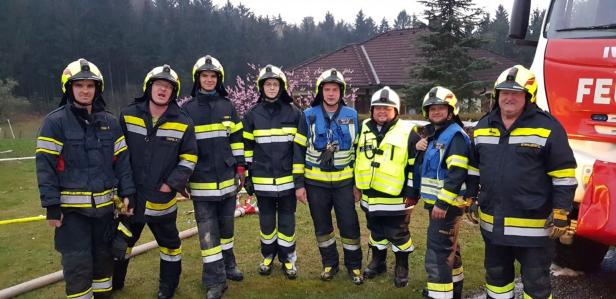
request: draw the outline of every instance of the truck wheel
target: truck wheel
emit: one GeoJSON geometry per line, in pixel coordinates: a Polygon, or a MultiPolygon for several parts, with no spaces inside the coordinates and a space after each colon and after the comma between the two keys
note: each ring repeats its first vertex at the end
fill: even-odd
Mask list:
{"type": "Polygon", "coordinates": [[[553,262],[559,266],[570,268],[574,270],[588,272],[595,272],[599,270],[605,255],[609,249],[609,246],[584,238],[575,235],[572,245],[564,245],[557,241],[556,250],[556,254],[553,262]]]}

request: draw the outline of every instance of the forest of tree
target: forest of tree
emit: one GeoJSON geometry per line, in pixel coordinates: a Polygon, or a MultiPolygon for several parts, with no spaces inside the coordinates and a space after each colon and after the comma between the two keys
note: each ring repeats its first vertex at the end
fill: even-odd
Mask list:
{"type": "MultiPolygon", "coordinates": [[[[181,76],[184,95],[188,94],[192,81],[190,73],[196,59],[209,53],[220,59],[225,68],[226,85],[234,85],[236,75],[243,76],[251,70],[248,64],[263,65],[270,63],[288,68],[310,58],[327,53],[350,43],[360,42],[380,33],[395,29],[426,26],[415,12],[401,11],[395,20],[374,20],[359,9],[352,23],[344,22],[328,12],[321,20],[306,16],[300,24],[286,23],[284,14],[271,18],[255,15],[247,6],[227,4],[218,8],[210,0],[68,0],[64,1],[44,0],[2,0],[0,6],[0,84],[22,102],[26,99],[42,112],[57,104],[60,93],[59,77],[62,70],[69,62],[81,57],[89,59],[100,67],[105,77],[105,99],[115,110],[139,94],[143,78],[153,66],[169,63],[181,76]]],[[[533,54],[523,49],[510,50],[502,32],[509,24],[506,10],[499,8],[494,18],[486,13],[477,28],[468,28],[482,39],[481,46],[526,63],[533,54]]],[[[540,16],[536,14],[534,24],[540,24],[540,16]]]]}

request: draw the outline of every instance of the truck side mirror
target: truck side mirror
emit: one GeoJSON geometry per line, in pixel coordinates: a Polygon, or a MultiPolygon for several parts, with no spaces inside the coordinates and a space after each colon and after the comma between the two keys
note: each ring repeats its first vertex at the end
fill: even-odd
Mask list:
{"type": "Polygon", "coordinates": [[[519,39],[524,40],[526,35],[529,21],[530,9],[531,5],[530,0],[515,0],[513,4],[510,24],[509,31],[509,37],[512,39],[519,39]]]}

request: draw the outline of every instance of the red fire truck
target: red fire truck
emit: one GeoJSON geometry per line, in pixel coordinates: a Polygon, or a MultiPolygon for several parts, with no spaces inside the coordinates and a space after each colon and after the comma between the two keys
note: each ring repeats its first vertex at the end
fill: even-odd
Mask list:
{"type": "Polygon", "coordinates": [[[560,121],[566,130],[578,164],[576,175],[579,183],[575,198],[576,203],[573,216],[577,216],[579,228],[571,246],[558,245],[556,264],[579,270],[592,270],[597,268],[610,245],[616,245],[616,22],[616,0],[539,0],[546,10],[541,33],[538,41],[525,41],[531,4],[529,0],[516,0],[513,6],[509,36],[520,43],[536,45],[536,52],[531,68],[536,75],[539,85],[537,102],[541,108],[548,111],[560,121]]]}

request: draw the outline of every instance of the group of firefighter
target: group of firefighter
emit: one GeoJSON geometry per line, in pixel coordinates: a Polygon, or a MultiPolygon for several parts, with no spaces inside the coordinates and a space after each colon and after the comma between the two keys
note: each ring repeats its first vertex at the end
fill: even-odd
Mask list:
{"type": "Polygon", "coordinates": [[[463,270],[458,235],[461,218],[466,214],[471,221],[479,224],[485,244],[486,293],[488,298],[514,298],[514,261],[519,261],[525,298],[552,298],[549,269],[556,239],[570,230],[568,217],[577,183],[575,177],[576,164],[564,130],[553,117],[536,106],[537,81],[531,71],[519,65],[506,69],[494,83],[494,108],[477,123],[469,137],[459,117],[460,103],[449,89],[435,85],[423,98],[422,111],[429,124],[421,128],[401,117],[401,99],[395,91],[385,86],[371,96],[369,117],[361,122],[356,111],[344,103],[347,84],[340,70],[328,69],[317,78],[313,106],[301,112],[288,92],[288,81],[281,69],[270,64],[261,69],[257,79],[259,99],[241,120],[224,87],[224,68],[216,58],[207,55],[198,59],[192,70],[192,98],[179,107],[180,79],[169,65],[156,66],[144,77],[143,94],[122,110],[118,118],[105,110],[103,77],[97,66],[83,58],[70,63],[61,76],[63,96],[61,106],[46,116],[37,138],[36,163],[40,196],[50,226],[55,228],[55,249],[61,253],[67,298],[107,298],[124,287],[132,250],[147,223],[159,246],[160,264],[158,298],[173,298],[181,275],[182,249],[177,227],[177,192],[192,198],[200,242],[206,298],[221,298],[227,288],[226,280],[240,281],[244,278],[234,255],[234,212],[238,193],[242,188],[258,198],[261,260],[257,270],[263,276],[271,275],[277,257],[286,279],[297,278],[295,215],[297,202],[308,204],[322,263],[321,281],[331,281],[340,269],[337,241],[332,218],[333,208],[342,246],[345,267],[351,282],[357,285],[386,272],[387,247],[391,245],[395,261],[393,280],[395,287],[406,287],[409,279],[409,256],[415,249],[409,230],[411,212],[421,198],[429,216],[425,262],[428,282],[422,293],[427,298],[462,298],[463,270]],[[366,215],[370,261],[362,271],[362,244],[356,206],[357,202],[366,215]]]}

